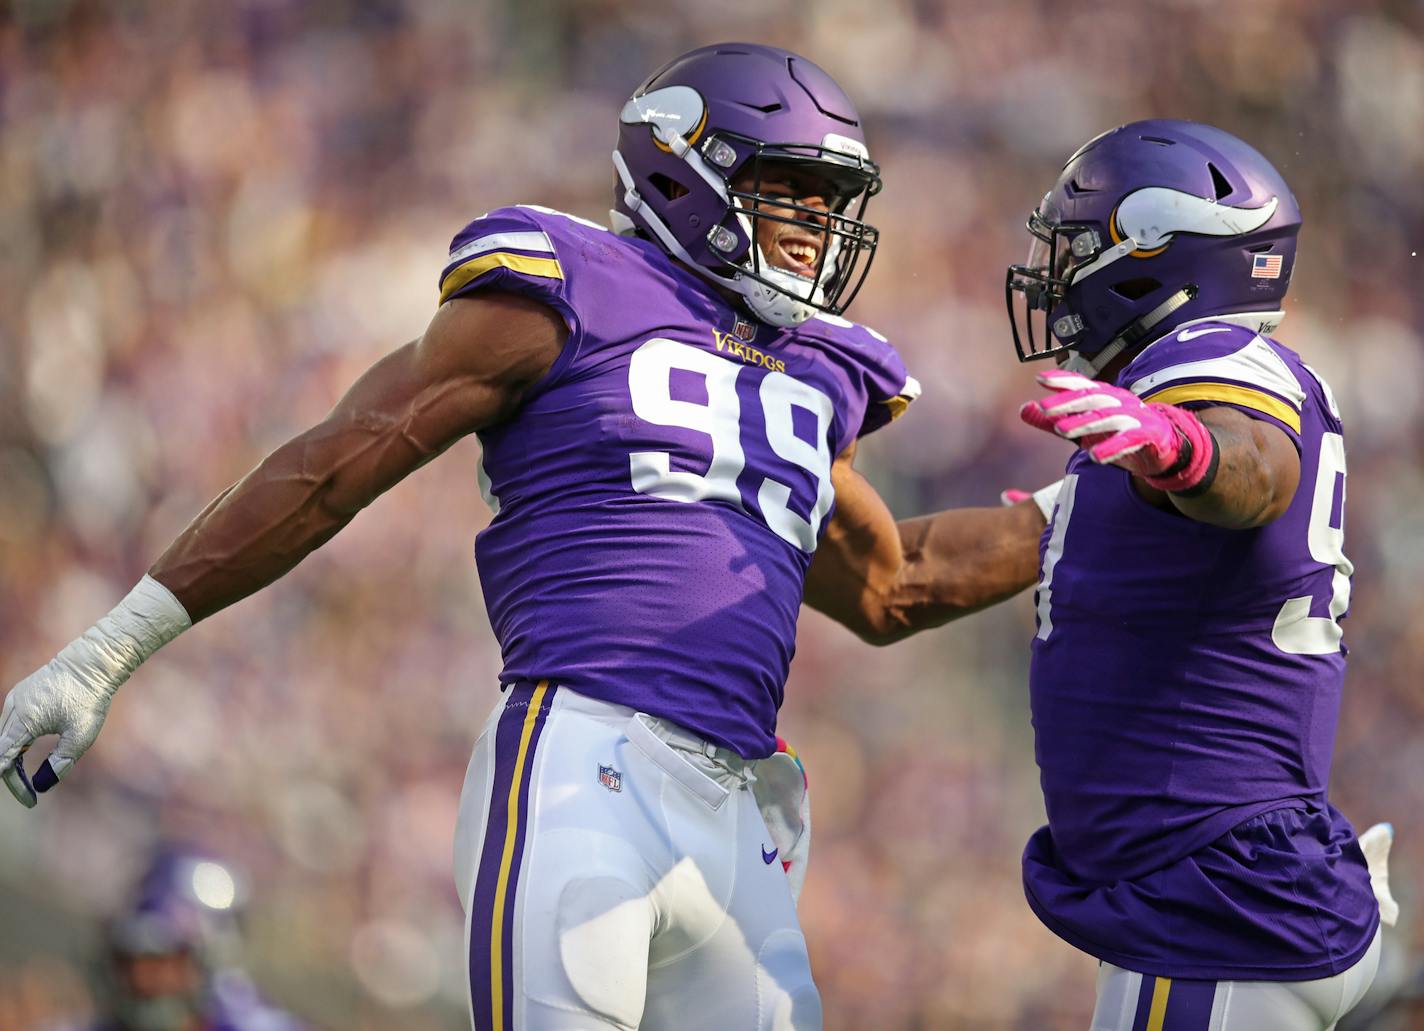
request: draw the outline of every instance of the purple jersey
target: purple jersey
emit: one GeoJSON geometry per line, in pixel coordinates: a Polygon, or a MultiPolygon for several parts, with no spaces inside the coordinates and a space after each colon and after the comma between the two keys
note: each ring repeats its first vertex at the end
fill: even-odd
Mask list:
{"type": "Polygon", "coordinates": [[[547,376],[529,392],[515,418],[482,432],[481,482],[496,517],[477,539],[476,554],[488,612],[503,653],[505,682],[550,679],[582,693],[668,719],[750,758],[775,752],[774,724],[791,658],[806,569],[833,508],[831,462],[856,438],[889,422],[919,392],[891,345],[872,331],[835,317],[819,316],[792,330],[754,323],[696,275],[674,263],[656,246],[544,208],[520,207],[492,211],[458,233],[441,280],[441,301],[483,288],[516,292],[553,306],[569,324],[569,340],[547,376]]]}
{"type": "Polygon", "coordinates": [[[1347,820],[1328,805],[1326,790],[1345,667],[1339,622],[1348,607],[1351,567],[1342,550],[1345,470],[1342,425],[1328,388],[1291,350],[1238,326],[1205,321],[1151,344],[1123,372],[1117,382],[1145,399],[1193,407],[1228,405],[1283,429],[1300,450],[1300,485],[1286,514],[1266,527],[1225,530],[1153,507],[1138,497],[1125,470],[1093,464],[1080,449],[1072,456],[1054,517],[1044,535],[1031,670],[1031,704],[1049,825],[1032,838],[1025,854],[1025,885],[1030,903],[1046,924],[1073,944],[1122,967],[1160,975],[1215,979],[1306,979],[1338,973],[1367,949],[1378,919],[1363,858],[1347,820]],[[1287,825],[1264,814],[1295,810],[1287,825]]]}

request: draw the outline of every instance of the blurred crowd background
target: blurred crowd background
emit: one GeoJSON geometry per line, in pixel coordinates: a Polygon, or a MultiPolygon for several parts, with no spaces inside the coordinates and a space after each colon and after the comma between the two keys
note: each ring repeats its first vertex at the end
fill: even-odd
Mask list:
{"type": "MultiPolygon", "coordinates": [[[[1424,867],[1424,622],[1413,617],[1424,567],[1424,344],[1424,132],[1424,4],[1381,0],[994,2],[939,0],[150,0],[13,0],[0,6],[0,680],[11,685],[108,609],[208,499],[325,411],[364,367],[426,325],[449,238],[468,220],[496,206],[527,201],[605,220],[617,108],[649,71],[694,44],[740,38],[789,46],[826,67],[858,102],[887,185],[868,213],[884,234],[874,271],[850,315],[890,336],[926,390],[909,417],[868,441],[861,464],[899,514],[996,500],[1000,488],[1048,483],[1068,456],[1014,417],[1034,372],[1015,361],[1003,305],[1003,267],[1027,253],[1024,219],[1080,142],[1128,119],[1168,115],[1212,122],[1255,143],[1292,182],[1306,219],[1288,317],[1279,334],[1334,385],[1350,441],[1348,552],[1358,569],[1347,631],[1351,660],[1331,797],[1361,827],[1389,817],[1397,824],[1396,890],[1406,909],[1380,988],[1409,992],[1411,942],[1424,925],[1417,880],[1424,867]]],[[[500,670],[470,554],[483,522],[471,439],[402,484],[277,587],[216,616],[165,650],[119,695],[104,736],[57,793],[31,812],[0,798],[0,1029],[18,1031],[93,1011],[96,931],[159,839],[200,841],[248,876],[248,963],[267,994],[318,1028],[427,1029],[463,1027],[462,921],[450,876],[451,839],[463,770],[500,670]]],[[[814,613],[804,619],[782,727],[809,763],[817,834],[802,911],[830,1029],[1084,1029],[1092,1005],[1094,963],[1042,929],[1022,901],[1019,851],[1042,817],[1024,688],[1032,610],[1027,595],[991,613],[878,653],[814,613]]],[[[1367,1027],[1421,1026],[1379,1015],[1367,1027]]]]}

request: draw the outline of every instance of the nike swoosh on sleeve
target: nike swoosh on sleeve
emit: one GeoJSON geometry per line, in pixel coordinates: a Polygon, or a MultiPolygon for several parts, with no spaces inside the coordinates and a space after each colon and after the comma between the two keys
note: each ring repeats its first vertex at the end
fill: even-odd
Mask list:
{"type": "Polygon", "coordinates": [[[1199,329],[1184,329],[1178,334],[1177,339],[1182,342],[1185,342],[1206,334],[1231,331],[1230,327],[1206,327],[1199,329]]]}

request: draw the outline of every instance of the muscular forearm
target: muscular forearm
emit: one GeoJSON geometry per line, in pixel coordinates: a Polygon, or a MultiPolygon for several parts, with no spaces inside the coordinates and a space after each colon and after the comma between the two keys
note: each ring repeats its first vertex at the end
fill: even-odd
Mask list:
{"type": "Polygon", "coordinates": [[[507,417],[515,410],[527,387],[545,374],[559,353],[565,333],[560,317],[541,304],[501,295],[478,302],[458,300],[444,304],[421,339],[389,353],[364,373],[323,421],[275,451],[248,475],[209,505],[153,566],[150,574],[173,593],[196,621],[264,587],[294,568],[305,556],[330,539],[366,505],[463,436],[507,417]]]}
{"type": "Polygon", "coordinates": [[[1095,462],[1114,465],[1132,474],[1134,487],[1143,498],[1163,509],[1174,508],[1191,519],[1227,528],[1249,528],[1264,525],[1284,514],[1294,498],[1300,472],[1297,448],[1283,428],[1228,405],[1210,405],[1195,411],[1182,405],[1146,401],[1126,389],[1056,370],[1037,377],[1050,396],[1029,402],[1020,409],[1020,418],[1033,427],[1076,441],[1095,462]]]}
{"type": "Polygon", "coordinates": [[[1038,543],[1046,520],[1037,503],[1030,501],[1011,507],[956,509],[896,522],[884,501],[852,466],[853,447],[838,459],[832,473],[837,495],[837,511],[826,531],[807,574],[804,603],[841,623],[870,643],[884,645],[979,610],[1006,598],[1032,583],[1037,573],[1038,543]]]}
{"type": "Polygon", "coordinates": [[[291,570],[307,555],[333,537],[371,498],[350,495],[321,426],[278,448],[242,480],[222,493],[186,528],[155,563],[149,573],[172,592],[195,622],[265,587],[291,570]]]}
{"type": "Polygon", "coordinates": [[[1038,541],[1045,522],[1037,506],[1030,502],[1007,508],[959,509],[897,522],[904,561],[883,602],[882,644],[894,641],[998,603],[1033,583],[1038,572],[1038,541]]]}

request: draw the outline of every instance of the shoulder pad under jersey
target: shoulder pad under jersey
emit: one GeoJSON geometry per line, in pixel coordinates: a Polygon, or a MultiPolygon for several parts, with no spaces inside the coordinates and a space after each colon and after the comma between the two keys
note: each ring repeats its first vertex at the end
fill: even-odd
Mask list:
{"type": "Polygon", "coordinates": [[[1152,343],[1123,370],[1118,383],[1145,400],[1194,407],[1221,405],[1234,407],[1253,417],[1277,423],[1298,443],[1301,424],[1301,410],[1308,394],[1280,346],[1248,328],[1224,322],[1207,320],[1187,325],[1152,343]]]}
{"type": "Polygon", "coordinates": [[[834,315],[820,313],[801,327],[801,332],[821,339],[830,345],[848,353],[862,367],[868,402],[864,418],[855,436],[863,436],[880,428],[902,415],[922,391],[919,382],[909,374],[900,356],[884,335],[867,326],[834,315]]]}
{"type": "Polygon", "coordinates": [[[500,208],[474,219],[455,236],[440,276],[440,301],[445,301],[483,287],[504,289],[534,297],[561,308],[566,304],[568,265],[578,256],[568,237],[596,233],[608,233],[595,223],[534,206],[500,208]]]}

